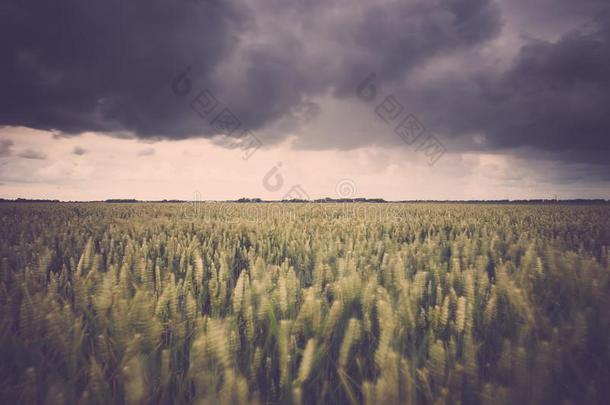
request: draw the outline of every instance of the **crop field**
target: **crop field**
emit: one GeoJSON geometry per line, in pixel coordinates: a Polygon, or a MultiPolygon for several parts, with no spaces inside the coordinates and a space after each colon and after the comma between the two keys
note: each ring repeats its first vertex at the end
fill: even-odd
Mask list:
{"type": "Polygon", "coordinates": [[[0,203],[0,403],[238,404],[243,403],[296,404],[589,404],[606,403],[610,390],[610,205],[375,204],[201,204],[0,203]]]}

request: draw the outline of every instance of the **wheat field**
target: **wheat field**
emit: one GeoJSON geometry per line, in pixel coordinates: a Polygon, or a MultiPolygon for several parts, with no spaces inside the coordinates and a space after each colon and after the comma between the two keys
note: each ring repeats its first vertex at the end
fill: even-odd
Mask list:
{"type": "Polygon", "coordinates": [[[589,404],[604,403],[610,392],[610,209],[609,205],[380,204],[147,204],[7,204],[0,204],[0,403],[97,404],[266,403],[277,404],[589,404]]]}

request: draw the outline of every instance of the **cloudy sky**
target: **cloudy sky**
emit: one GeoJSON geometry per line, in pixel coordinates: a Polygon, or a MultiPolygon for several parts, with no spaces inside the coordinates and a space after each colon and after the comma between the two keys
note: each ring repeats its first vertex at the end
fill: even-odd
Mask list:
{"type": "Polygon", "coordinates": [[[310,197],[374,197],[406,199],[610,198],[610,6],[606,0],[323,0],[64,0],[56,2],[4,0],[0,5],[0,196],[81,200],[113,198],[164,199],[208,199],[310,197]]]}

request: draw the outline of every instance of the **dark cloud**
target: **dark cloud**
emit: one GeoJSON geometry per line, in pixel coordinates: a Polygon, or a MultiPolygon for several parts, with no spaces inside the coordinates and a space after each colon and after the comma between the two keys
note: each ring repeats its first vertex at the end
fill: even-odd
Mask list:
{"type": "Polygon", "coordinates": [[[25,159],[44,160],[47,158],[46,154],[43,152],[37,150],[31,149],[26,149],[16,154],[18,155],[17,156],[25,159]]]}
{"type": "Polygon", "coordinates": [[[523,46],[509,69],[500,73],[479,72],[472,75],[460,74],[442,78],[422,86],[415,83],[412,90],[421,96],[419,108],[430,122],[438,121],[438,116],[431,112],[442,112],[442,125],[445,133],[456,136],[468,134],[485,134],[486,142],[480,147],[487,149],[527,147],[555,153],[560,159],[595,162],[606,161],[610,153],[610,116],[607,112],[607,107],[610,103],[610,13],[603,13],[587,23],[563,36],[556,43],[532,39],[523,46]]]}
{"type": "Polygon", "coordinates": [[[370,3],[339,0],[319,2],[289,1],[260,1],[252,14],[257,24],[249,33],[258,41],[244,41],[223,65],[227,68],[221,72],[225,84],[233,83],[220,88],[220,97],[228,102],[239,118],[255,129],[264,128],[269,123],[282,118],[298,123],[293,114],[295,110],[300,110],[311,98],[330,91],[338,98],[353,97],[355,87],[371,70],[377,73],[379,85],[399,83],[408,72],[439,54],[454,52],[474,47],[496,36],[500,31],[502,24],[499,7],[491,0],[385,1],[370,3]]]}
{"type": "Polygon", "coordinates": [[[188,102],[205,87],[249,129],[259,129],[302,108],[309,97],[334,88],[338,94],[347,94],[364,71],[374,67],[386,81],[398,79],[409,69],[434,54],[474,45],[496,34],[500,26],[499,8],[490,0],[387,1],[371,5],[338,0],[324,2],[263,0],[236,4],[232,1],[108,0],[96,2],[67,0],[55,5],[28,0],[10,0],[3,3],[0,21],[0,35],[4,62],[0,68],[0,80],[5,95],[0,102],[0,124],[25,126],[76,134],[85,131],[104,131],[116,134],[132,133],[140,137],[178,138],[214,134],[220,131],[188,109],[188,102]],[[187,65],[192,67],[188,76],[191,91],[181,99],[170,91],[171,80],[187,65]]]}
{"type": "Polygon", "coordinates": [[[0,140],[0,157],[4,157],[11,156],[12,154],[12,147],[14,144],[12,140],[5,139],[1,139],[3,140],[0,140]]]}
{"type": "MultiPolygon", "coordinates": [[[[484,136],[485,142],[462,143],[460,148],[492,150],[523,147],[553,153],[560,159],[600,162],[608,156],[610,119],[605,110],[610,100],[610,23],[603,0],[570,1],[566,0],[382,0],[374,2],[355,2],[351,0],[264,0],[230,1],[112,0],[93,2],[66,0],[58,4],[28,0],[7,0],[0,7],[0,43],[2,51],[0,125],[18,125],[73,134],[89,131],[105,131],[117,136],[132,135],[147,139],[210,136],[229,131],[211,120],[225,107],[241,125],[235,134],[246,128],[256,131],[263,142],[274,142],[308,121],[302,111],[311,111],[314,118],[322,112],[311,100],[326,94],[341,100],[354,98],[355,87],[369,72],[376,72],[377,87],[396,95],[430,128],[456,139],[476,135],[484,136]],[[527,39],[506,70],[489,69],[489,62],[476,67],[457,66],[455,70],[420,83],[411,73],[424,70],[438,59],[473,54],[504,32],[514,29],[527,39]],[[188,105],[205,88],[195,109],[205,116],[203,101],[206,96],[218,103],[217,109],[203,118],[188,105]]],[[[324,142],[325,147],[345,148],[373,143],[377,140],[345,131],[324,142]]]]}
{"type": "Polygon", "coordinates": [[[81,156],[87,153],[87,150],[81,147],[77,146],[75,146],[72,152],[74,155],[81,156]]]}
{"type": "Polygon", "coordinates": [[[351,35],[351,50],[335,76],[346,78],[339,88],[339,93],[353,94],[354,85],[366,74],[372,71],[376,72],[379,82],[397,83],[414,67],[426,62],[431,57],[439,54],[456,52],[483,43],[499,34],[502,24],[499,7],[492,0],[459,0],[455,1],[433,1],[395,2],[391,8],[380,5],[372,6],[363,11],[357,24],[346,27],[336,27],[337,31],[347,28],[351,35]]]}
{"type": "Polygon", "coordinates": [[[91,1],[68,0],[53,4],[29,0],[8,0],[0,5],[0,46],[3,62],[0,66],[0,83],[4,93],[0,101],[0,124],[25,126],[76,134],[85,131],[132,132],[140,136],[164,135],[177,137],[199,132],[200,125],[170,91],[169,85],[173,76],[187,64],[191,64],[203,82],[211,75],[224,54],[231,50],[243,19],[229,1],[206,2],[159,0],[135,0],[127,2],[121,0],[91,1]]]}
{"type": "Polygon", "coordinates": [[[504,15],[515,25],[511,28],[524,36],[535,38],[551,36],[556,37],[589,20],[607,6],[607,0],[581,0],[577,1],[569,0],[500,0],[504,15]]]}

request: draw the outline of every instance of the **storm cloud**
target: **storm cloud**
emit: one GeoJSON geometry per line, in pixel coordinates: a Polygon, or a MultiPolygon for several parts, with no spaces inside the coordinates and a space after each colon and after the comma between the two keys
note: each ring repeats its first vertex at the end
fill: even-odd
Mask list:
{"type": "MultiPolygon", "coordinates": [[[[303,111],[325,112],[313,101],[324,96],[339,101],[354,101],[356,85],[367,75],[375,71],[377,86],[405,101],[427,126],[454,140],[456,149],[489,151],[521,147],[553,154],[560,159],[603,162],[610,149],[610,117],[605,110],[610,101],[610,16],[603,1],[544,0],[540,2],[479,0],[386,0],[378,2],[278,0],[219,1],[122,0],[42,2],[31,0],[7,0],[0,5],[1,83],[0,125],[22,126],[74,135],[89,131],[151,139],[177,139],[238,133],[247,128],[255,131],[264,143],[274,143],[293,131],[303,137],[311,136],[299,130],[303,111]],[[510,45],[503,68],[494,67],[483,50],[513,35],[520,43],[510,45]],[[467,60],[473,55],[484,63],[463,66],[418,80],[418,72],[433,72],[437,59],[467,60]],[[237,126],[229,128],[211,122],[224,110],[237,126]],[[203,111],[205,102],[218,104],[213,111],[203,111]],[[478,141],[470,143],[462,140],[470,137],[478,141]]],[[[324,148],[350,148],[378,142],[373,136],[358,137],[338,127],[323,143],[324,148]]],[[[396,136],[388,142],[402,143],[396,136]]]]}
{"type": "Polygon", "coordinates": [[[466,74],[461,73],[437,79],[423,86],[412,82],[411,94],[418,94],[419,109],[433,121],[432,111],[443,111],[444,133],[456,136],[471,134],[484,134],[486,142],[480,148],[487,149],[528,147],[557,154],[567,159],[600,162],[606,161],[610,153],[610,116],[607,112],[607,107],[610,103],[610,13],[604,12],[589,21],[570,31],[554,42],[531,38],[520,50],[508,69],[494,73],[483,71],[466,74]]]}
{"type": "Polygon", "coordinates": [[[0,32],[4,59],[0,74],[5,95],[0,105],[0,122],[5,125],[20,125],[69,133],[88,131],[127,132],[143,137],[179,138],[213,133],[214,129],[205,126],[170,90],[171,81],[187,66],[191,68],[189,78],[193,87],[191,99],[197,90],[207,88],[250,128],[257,129],[290,113],[309,97],[334,88],[338,94],[350,93],[362,73],[374,68],[384,80],[393,80],[434,53],[475,44],[498,32],[500,26],[498,6],[488,0],[385,2],[374,5],[356,5],[344,0],[325,2],[283,1],[246,2],[239,6],[230,1],[206,1],[178,2],[166,0],[105,1],[89,2],[70,0],[55,4],[26,1],[4,1],[0,32]]]}

